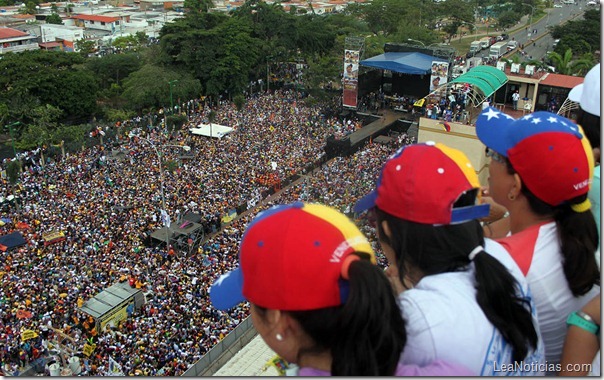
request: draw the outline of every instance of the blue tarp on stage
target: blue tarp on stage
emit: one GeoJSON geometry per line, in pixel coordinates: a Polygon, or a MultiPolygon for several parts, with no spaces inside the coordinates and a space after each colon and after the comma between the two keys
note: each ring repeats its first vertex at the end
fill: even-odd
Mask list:
{"type": "Polygon", "coordinates": [[[386,53],[361,61],[360,65],[368,67],[372,67],[406,74],[421,75],[429,74],[431,70],[432,61],[447,62],[447,60],[418,52],[386,52],[386,53]]]}

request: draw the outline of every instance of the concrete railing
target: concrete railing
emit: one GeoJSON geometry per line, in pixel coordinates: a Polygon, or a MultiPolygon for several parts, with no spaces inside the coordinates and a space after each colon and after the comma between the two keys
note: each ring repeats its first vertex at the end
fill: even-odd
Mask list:
{"type": "Polygon", "coordinates": [[[235,355],[239,351],[253,339],[257,334],[250,317],[244,320],[222,340],[218,343],[200,359],[189,368],[182,376],[189,377],[211,376],[215,373],[235,355]]]}

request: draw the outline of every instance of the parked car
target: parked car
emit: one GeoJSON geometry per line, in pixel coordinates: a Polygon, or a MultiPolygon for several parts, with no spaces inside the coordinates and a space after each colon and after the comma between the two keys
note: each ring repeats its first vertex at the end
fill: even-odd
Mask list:
{"type": "Polygon", "coordinates": [[[563,5],[561,4],[556,4],[552,7],[557,8],[563,8],[563,5]]]}

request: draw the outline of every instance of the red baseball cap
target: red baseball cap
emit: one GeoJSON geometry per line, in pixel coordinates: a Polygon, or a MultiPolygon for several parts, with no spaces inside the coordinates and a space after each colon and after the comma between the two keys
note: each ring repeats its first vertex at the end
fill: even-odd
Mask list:
{"type": "Polygon", "coordinates": [[[476,122],[477,136],[486,146],[507,158],[529,190],[541,200],[552,206],[556,206],[588,192],[594,168],[594,158],[591,146],[578,125],[559,115],[544,111],[535,112],[516,119],[490,106],[480,114],[476,122]]]}
{"type": "Polygon", "coordinates": [[[454,207],[454,203],[467,191],[480,187],[477,175],[471,163],[464,153],[440,143],[427,142],[403,147],[387,160],[383,167],[375,190],[360,200],[355,204],[354,211],[360,213],[375,206],[388,213],[399,218],[417,223],[437,225],[460,223],[484,217],[489,214],[489,205],[485,204],[462,207],[454,207]]]}
{"type": "Polygon", "coordinates": [[[225,310],[233,307],[246,300],[265,308],[292,311],[311,310],[336,306],[345,303],[348,293],[348,283],[343,276],[343,270],[347,271],[347,266],[350,262],[349,256],[355,252],[363,252],[370,255],[371,261],[376,264],[375,255],[368,241],[351,220],[336,210],[323,205],[298,202],[292,204],[276,206],[258,214],[245,230],[240,247],[240,267],[219,277],[210,288],[210,299],[215,308],[225,310]]]}

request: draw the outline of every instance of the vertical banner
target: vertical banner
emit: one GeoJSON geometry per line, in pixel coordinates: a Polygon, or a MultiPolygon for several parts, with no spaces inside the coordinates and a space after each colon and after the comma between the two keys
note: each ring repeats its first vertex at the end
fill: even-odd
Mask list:
{"type": "Polygon", "coordinates": [[[358,83],[359,54],[361,52],[357,50],[347,50],[346,48],[345,52],[343,72],[343,106],[357,108],[358,83]]]}
{"type": "Polygon", "coordinates": [[[432,91],[439,87],[439,86],[447,83],[448,74],[449,68],[449,62],[433,61],[431,68],[430,87],[430,91],[432,91]]]}

